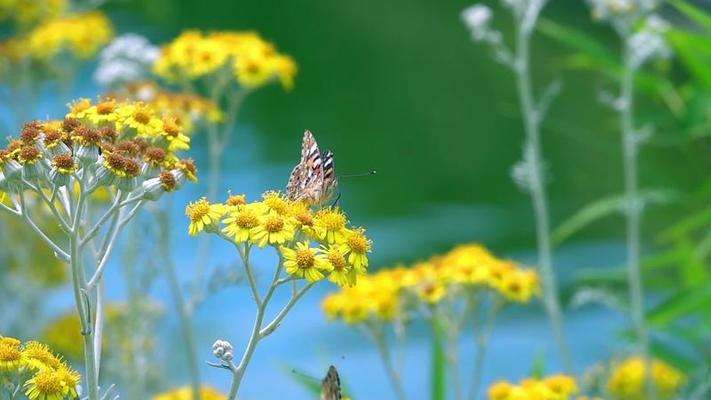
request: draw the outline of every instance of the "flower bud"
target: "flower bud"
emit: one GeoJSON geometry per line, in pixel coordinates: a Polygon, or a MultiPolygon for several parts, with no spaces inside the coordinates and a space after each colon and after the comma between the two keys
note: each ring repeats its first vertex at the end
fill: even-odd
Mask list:
{"type": "Polygon", "coordinates": [[[213,348],[213,354],[215,357],[225,361],[231,361],[234,357],[234,350],[231,344],[227,341],[221,340],[217,340],[213,345],[212,350],[213,348]]]}

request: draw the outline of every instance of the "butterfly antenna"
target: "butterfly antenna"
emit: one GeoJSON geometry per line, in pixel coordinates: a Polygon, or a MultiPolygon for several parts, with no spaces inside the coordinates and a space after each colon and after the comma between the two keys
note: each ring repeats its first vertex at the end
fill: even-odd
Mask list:
{"type": "Polygon", "coordinates": [[[337,207],[340,199],[343,193],[339,192],[336,198],[332,204],[331,207],[337,207]]]}
{"type": "Polygon", "coordinates": [[[294,374],[307,379],[316,381],[320,382],[322,380],[318,378],[313,376],[299,371],[295,369],[293,369],[290,371],[294,374]]]}
{"type": "Polygon", "coordinates": [[[343,175],[339,175],[338,178],[344,178],[361,177],[373,175],[374,175],[378,174],[376,170],[372,170],[364,173],[355,174],[343,175]]]}

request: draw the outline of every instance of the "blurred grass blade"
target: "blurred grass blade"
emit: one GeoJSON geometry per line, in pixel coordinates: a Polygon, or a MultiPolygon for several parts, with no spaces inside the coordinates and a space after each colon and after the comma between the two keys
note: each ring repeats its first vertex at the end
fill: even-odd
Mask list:
{"type": "Polygon", "coordinates": [[[669,2],[676,8],[690,19],[711,33],[711,15],[710,15],[702,9],[695,6],[683,0],[670,0],[669,2]]]}
{"type": "Polygon", "coordinates": [[[667,37],[673,46],[681,61],[685,64],[692,75],[707,87],[711,88],[711,69],[708,67],[711,62],[711,43],[708,39],[708,35],[693,33],[676,29],[668,32],[667,37]]]}
{"type": "Polygon", "coordinates": [[[711,285],[706,285],[701,287],[681,290],[676,294],[672,296],[655,308],[647,313],[647,319],[650,324],[655,326],[662,327],[682,317],[686,317],[699,311],[706,311],[711,310],[711,285]]]}
{"type": "Polygon", "coordinates": [[[308,392],[312,394],[317,398],[319,398],[321,393],[321,382],[319,378],[313,377],[299,371],[295,368],[289,367],[288,365],[284,365],[282,368],[288,375],[291,379],[302,387],[308,392]]]}
{"type": "MultiPolygon", "coordinates": [[[[574,214],[555,229],[552,235],[552,240],[555,245],[559,245],[576,233],[596,221],[605,217],[622,212],[625,206],[625,197],[622,195],[615,195],[600,199],[589,204],[574,214]]],[[[640,198],[645,205],[650,204],[663,204],[670,203],[678,197],[676,193],[666,190],[648,190],[640,193],[640,198]]]]}
{"type": "Polygon", "coordinates": [[[538,351],[535,356],[529,376],[536,379],[542,379],[545,375],[546,368],[545,351],[538,351]]]}
{"type": "Polygon", "coordinates": [[[570,47],[578,50],[592,57],[614,63],[618,63],[616,55],[604,45],[592,36],[578,30],[572,29],[556,23],[547,19],[541,19],[537,26],[538,31],[549,37],[558,41],[570,47]]]}
{"type": "Polygon", "coordinates": [[[437,320],[433,321],[432,338],[432,350],[431,377],[431,400],[446,400],[446,356],[444,346],[445,331],[437,320]]]}

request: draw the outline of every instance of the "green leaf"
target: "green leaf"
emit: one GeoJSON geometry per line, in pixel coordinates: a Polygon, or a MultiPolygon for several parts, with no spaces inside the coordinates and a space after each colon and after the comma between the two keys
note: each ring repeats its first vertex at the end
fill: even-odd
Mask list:
{"type": "Polygon", "coordinates": [[[308,375],[286,365],[284,365],[282,369],[287,373],[289,377],[310,393],[315,395],[316,397],[320,396],[321,392],[321,383],[320,379],[308,375]]]}
{"type": "Polygon", "coordinates": [[[445,333],[443,328],[438,321],[434,320],[432,328],[432,344],[431,383],[431,400],[446,400],[446,356],[444,347],[445,333]]]}
{"type": "Polygon", "coordinates": [[[618,56],[606,46],[592,36],[580,31],[563,26],[547,19],[541,19],[537,25],[538,31],[545,35],[558,41],[567,46],[580,51],[602,62],[608,62],[614,64],[618,64],[618,56]]]}
{"type": "Polygon", "coordinates": [[[542,379],[545,375],[546,371],[545,358],[545,353],[542,351],[538,351],[535,356],[533,362],[529,376],[533,378],[542,379]]]}
{"type": "Polygon", "coordinates": [[[695,6],[685,1],[681,0],[670,0],[669,3],[671,4],[688,17],[699,25],[704,28],[711,33],[711,16],[702,9],[695,6]]]}
{"type": "MultiPolygon", "coordinates": [[[[597,200],[584,207],[569,218],[553,231],[552,236],[552,240],[554,244],[559,245],[576,233],[594,222],[608,216],[619,213],[624,211],[626,200],[624,195],[613,195],[597,200]]],[[[646,204],[663,204],[670,203],[678,197],[675,192],[664,190],[648,190],[640,193],[639,198],[646,204]]]]}
{"type": "Polygon", "coordinates": [[[685,317],[696,312],[708,310],[711,305],[711,285],[706,285],[701,287],[682,290],[668,298],[667,300],[647,313],[647,319],[648,323],[654,326],[662,327],[682,317],[685,317]]]}
{"type": "Polygon", "coordinates": [[[691,74],[701,83],[707,87],[711,87],[711,68],[709,68],[711,61],[711,40],[709,40],[708,35],[704,35],[685,31],[684,30],[674,29],[667,32],[667,37],[673,46],[675,51],[679,58],[685,65],[691,74]]]}

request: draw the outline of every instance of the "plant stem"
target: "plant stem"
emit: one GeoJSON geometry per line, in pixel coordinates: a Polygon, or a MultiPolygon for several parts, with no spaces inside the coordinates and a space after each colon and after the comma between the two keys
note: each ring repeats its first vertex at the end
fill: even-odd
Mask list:
{"type": "Polygon", "coordinates": [[[564,371],[570,373],[572,369],[571,360],[564,331],[555,275],[553,268],[549,221],[548,203],[543,174],[539,113],[533,97],[530,73],[530,41],[531,31],[521,24],[517,24],[515,59],[514,69],[516,78],[519,101],[523,116],[526,141],[524,160],[528,163],[528,167],[530,191],[534,210],[539,268],[541,270],[545,308],[551,323],[555,340],[561,359],[564,371]]]}
{"type": "Polygon", "coordinates": [[[502,301],[498,297],[492,300],[492,304],[484,323],[479,332],[475,337],[476,351],[474,362],[474,366],[471,391],[469,398],[472,400],[476,400],[480,391],[485,362],[489,339],[494,326],[494,323],[499,311],[503,305],[502,301]]]}
{"type": "Polygon", "coordinates": [[[393,363],[391,355],[389,351],[385,334],[381,326],[376,326],[368,325],[372,337],[378,350],[383,365],[386,371],[388,378],[395,393],[395,398],[399,400],[405,400],[405,394],[402,385],[400,376],[393,363]]]}
{"type": "Polygon", "coordinates": [[[81,331],[84,343],[85,369],[85,373],[87,381],[88,396],[89,400],[99,400],[98,387],[98,377],[94,347],[94,335],[91,311],[90,306],[91,299],[87,290],[85,273],[81,262],[80,239],[79,228],[83,214],[86,195],[84,192],[87,180],[87,176],[83,174],[81,182],[79,197],[74,212],[72,224],[69,237],[69,249],[70,263],[72,272],[75,301],[81,324],[81,331]]]}
{"type": "MultiPolygon", "coordinates": [[[[192,400],[200,400],[201,390],[200,392],[201,384],[194,335],[191,322],[192,315],[185,302],[170,251],[170,227],[169,216],[165,210],[161,209],[156,211],[156,218],[158,219],[160,230],[159,234],[161,246],[162,257],[171,294],[177,310],[178,311],[179,321],[184,343],[186,360],[188,368],[192,391],[192,400]]],[[[164,209],[169,210],[170,206],[164,209]]]]}
{"type": "Polygon", "coordinates": [[[626,207],[625,208],[628,273],[630,302],[632,322],[636,333],[641,354],[645,364],[645,377],[647,397],[652,400],[656,398],[652,384],[651,369],[652,364],[649,349],[649,339],[645,319],[643,286],[640,262],[640,238],[641,208],[639,203],[637,162],[638,156],[639,144],[634,124],[634,90],[635,68],[632,64],[631,53],[626,35],[623,35],[624,43],[624,59],[621,92],[620,126],[623,152],[623,163],[626,207]]]}

